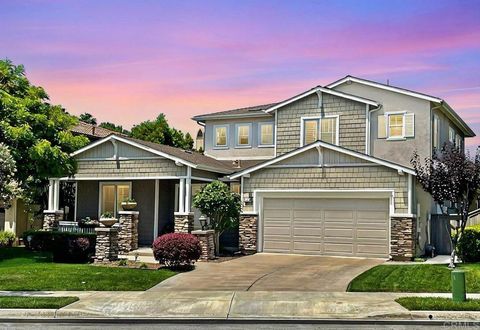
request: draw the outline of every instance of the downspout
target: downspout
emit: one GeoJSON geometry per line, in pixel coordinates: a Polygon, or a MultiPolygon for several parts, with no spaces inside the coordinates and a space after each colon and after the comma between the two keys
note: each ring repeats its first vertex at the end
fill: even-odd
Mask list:
{"type": "Polygon", "coordinates": [[[367,125],[366,129],[367,129],[366,154],[369,155],[370,155],[371,146],[370,148],[371,142],[371,119],[371,114],[381,109],[383,106],[381,103],[378,107],[371,110],[368,110],[367,119],[367,125]]]}

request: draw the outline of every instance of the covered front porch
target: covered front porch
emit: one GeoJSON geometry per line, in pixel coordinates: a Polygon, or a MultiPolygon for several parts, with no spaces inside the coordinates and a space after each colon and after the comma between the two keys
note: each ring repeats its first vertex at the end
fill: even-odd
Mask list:
{"type": "Polygon", "coordinates": [[[89,145],[72,154],[77,162],[77,171],[74,176],[50,179],[48,206],[43,228],[61,220],[79,223],[83,219],[100,219],[102,214],[109,213],[118,219],[124,212],[120,203],[128,199],[133,199],[138,203],[134,211],[138,211],[138,245],[151,245],[154,239],[164,233],[179,231],[188,231],[201,228],[199,221],[200,213],[192,207],[192,198],[203,186],[230,172],[222,163],[200,154],[158,144],[112,135],[89,145]]]}

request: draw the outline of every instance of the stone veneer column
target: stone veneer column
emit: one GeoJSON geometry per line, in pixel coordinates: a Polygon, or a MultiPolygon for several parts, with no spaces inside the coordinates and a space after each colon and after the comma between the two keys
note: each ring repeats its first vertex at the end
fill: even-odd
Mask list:
{"type": "Polygon", "coordinates": [[[239,221],[239,248],[242,253],[251,254],[257,252],[257,248],[258,216],[257,214],[241,214],[239,221]]]}
{"type": "Polygon", "coordinates": [[[403,261],[407,261],[412,260],[415,255],[416,231],[416,219],[411,217],[397,216],[399,217],[391,217],[391,256],[393,260],[403,261]]]}
{"type": "Polygon", "coordinates": [[[175,212],[174,215],[174,232],[177,233],[190,233],[193,231],[194,227],[194,213],[192,212],[185,213],[181,212],[175,212]]]}
{"type": "Polygon", "coordinates": [[[94,228],[97,236],[96,238],[95,253],[94,262],[99,263],[113,261],[118,260],[119,249],[118,240],[118,235],[119,231],[117,227],[113,227],[107,228],[103,227],[94,228]]]}
{"type": "Polygon", "coordinates": [[[64,214],[62,210],[45,210],[44,213],[43,227],[42,228],[47,231],[51,231],[57,228],[58,228],[59,222],[59,221],[63,220],[63,218],[64,214]]]}
{"type": "Polygon", "coordinates": [[[119,221],[118,225],[119,231],[118,235],[119,247],[119,254],[126,254],[130,251],[138,249],[138,231],[139,211],[119,211],[119,221]]]}
{"type": "Polygon", "coordinates": [[[200,260],[210,260],[215,258],[214,234],[216,232],[213,230],[195,230],[197,231],[192,231],[191,234],[195,235],[199,240],[201,245],[202,251],[200,258],[200,260]]]}

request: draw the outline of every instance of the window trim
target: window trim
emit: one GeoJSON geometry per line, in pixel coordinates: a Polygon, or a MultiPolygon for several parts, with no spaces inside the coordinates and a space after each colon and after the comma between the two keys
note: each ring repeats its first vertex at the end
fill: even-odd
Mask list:
{"type": "Polygon", "coordinates": [[[402,141],[407,139],[405,135],[406,129],[405,125],[406,121],[405,120],[405,116],[407,113],[407,111],[394,111],[392,112],[385,112],[386,122],[385,120],[386,126],[386,131],[387,135],[386,140],[389,141],[402,141]],[[400,136],[391,137],[390,134],[390,115],[403,115],[402,126],[402,135],[400,136]]]}
{"type": "Polygon", "coordinates": [[[454,128],[450,125],[449,124],[448,137],[448,141],[454,145],[455,145],[455,138],[457,133],[456,132],[455,128],[454,128]],[[453,135],[452,138],[454,139],[451,139],[451,134],[453,131],[453,135]]]}
{"type": "MultiPolygon", "coordinates": [[[[116,185],[114,186],[121,185],[128,185],[129,187],[129,198],[132,198],[132,181],[100,181],[99,184],[99,193],[98,214],[98,219],[100,219],[101,215],[102,200],[103,194],[103,189],[102,189],[104,185],[116,185]]],[[[115,187],[115,198],[114,206],[116,209],[117,205],[117,190],[115,187]]],[[[116,217],[118,212],[122,210],[114,210],[114,216],[116,217]]]]}
{"type": "Polygon", "coordinates": [[[263,148],[274,147],[275,145],[275,126],[274,122],[259,122],[258,125],[258,147],[263,148]],[[262,126],[264,126],[265,125],[271,125],[272,127],[272,144],[262,144],[262,126]]]}
{"type": "Polygon", "coordinates": [[[213,128],[213,149],[228,149],[229,147],[229,126],[228,124],[225,124],[221,125],[214,125],[213,128]],[[217,136],[216,132],[218,128],[225,128],[226,130],[226,141],[225,145],[217,145],[217,136]]]}
{"type": "Polygon", "coordinates": [[[318,128],[317,137],[318,139],[321,135],[321,119],[325,119],[334,118],[336,119],[336,123],[335,127],[336,131],[336,137],[334,145],[339,145],[339,119],[340,115],[326,115],[322,116],[302,116],[300,119],[300,147],[304,146],[305,144],[304,131],[304,122],[310,120],[317,120],[318,124],[317,123],[318,128]]]}
{"type": "Polygon", "coordinates": [[[252,146],[252,123],[236,123],[235,126],[235,148],[239,149],[244,148],[251,148],[252,146]],[[248,128],[248,144],[240,144],[239,141],[239,128],[242,126],[247,126],[248,128]]]}
{"type": "Polygon", "coordinates": [[[439,149],[440,147],[440,119],[438,115],[434,114],[433,116],[432,127],[432,133],[433,131],[432,138],[432,149],[439,149]]]}

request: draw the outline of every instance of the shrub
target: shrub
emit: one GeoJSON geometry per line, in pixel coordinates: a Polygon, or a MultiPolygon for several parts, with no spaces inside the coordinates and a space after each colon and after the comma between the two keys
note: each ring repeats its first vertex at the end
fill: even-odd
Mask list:
{"type": "Polygon", "coordinates": [[[462,260],[462,261],[467,262],[476,262],[480,261],[480,225],[476,225],[474,226],[466,227],[457,244],[457,252],[462,260]]]}
{"type": "Polygon", "coordinates": [[[58,262],[77,263],[88,262],[95,253],[96,234],[75,233],[50,231],[38,231],[30,230],[23,233],[25,248],[36,251],[47,251],[53,253],[53,261],[58,262]]]}
{"type": "Polygon", "coordinates": [[[12,247],[13,244],[16,238],[16,234],[10,231],[0,231],[0,247],[12,247]]]}
{"type": "Polygon", "coordinates": [[[201,248],[199,240],[194,235],[183,233],[169,233],[156,238],[152,246],[155,259],[168,267],[174,268],[187,267],[193,265],[194,262],[200,258],[201,252],[201,248]]]}

